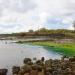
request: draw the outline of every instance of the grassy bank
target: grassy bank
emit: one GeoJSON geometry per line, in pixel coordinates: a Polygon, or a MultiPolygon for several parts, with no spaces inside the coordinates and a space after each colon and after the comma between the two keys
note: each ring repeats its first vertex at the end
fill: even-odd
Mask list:
{"type": "Polygon", "coordinates": [[[75,54],[75,43],[61,43],[49,42],[33,42],[30,44],[38,45],[46,47],[51,48],[55,51],[63,54],[69,56],[74,56],[75,54]]]}

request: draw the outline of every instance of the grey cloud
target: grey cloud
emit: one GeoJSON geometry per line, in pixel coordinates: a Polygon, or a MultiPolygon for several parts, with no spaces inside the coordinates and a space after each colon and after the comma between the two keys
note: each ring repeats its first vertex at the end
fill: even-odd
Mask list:
{"type": "MultiPolygon", "coordinates": [[[[40,25],[40,27],[43,27],[43,24],[48,25],[47,24],[47,23],[45,24],[45,20],[46,22],[47,18],[51,18],[51,20],[54,16],[54,19],[53,20],[58,17],[61,19],[62,19],[63,17],[64,21],[69,21],[73,18],[74,20],[75,14],[75,0],[0,0],[0,28],[5,32],[11,32],[22,31],[26,30],[26,32],[29,28],[33,28],[37,29],[39,27],[33,25],[40,25]],[[43,13],[47,13],[48,14],[43,14],[43,13]],[[30,11],[31,10],[33,11],[30,11]],[[29,11],[31,12],[28,12],[29,11]]],[[[66,24],[64,23],[62,24],[62,22],[61,24],[59,20],[58,22],[59,24],[63,25],[62,26],[66,24]]],[[[51,21],[49,24],[49,25],[51,24],[52,20],[51,21]]],[[[52,28],[54,28],[56,24],[54,24],[54,27],[52,28]]]]}
{"type": "Polygon", "coordinates": [[[7,9],[11,11],[22,12],[26,12],[26,11],[34,9],[36,6],[36,4],[32,1],[34,0],[2,0],[1,4],[0,2],[0,7],[4,8],[2,9],[7,9]]]}
{"type": "Polygon", "coordinates": [[[0,28],[6,28],[4,29],[9,28],[15,28],[15,25],[11,24],[13,25],[8,25],[6,24],[2,25],[4,24],[0,24],[0,28]]]}
{"type": "Polygon", "coordinates": [[[65,2],[67,3],[66,4],[64,8],[64,9],[67,11],[63,13],[65,17],[66,16],[75,16],[75,0],[69,0],[65,2]]]}

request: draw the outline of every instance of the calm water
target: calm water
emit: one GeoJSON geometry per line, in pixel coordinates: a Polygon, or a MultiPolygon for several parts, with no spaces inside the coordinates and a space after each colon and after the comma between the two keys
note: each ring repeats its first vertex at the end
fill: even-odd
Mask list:
{"type": "Polygon", "coordinates": [[[22,62],[25,57],[28,57],[32,59],[35,57],[39,59],[42,57],[45,57],[47,59],[53,58],[54,59],[59,58],[62,56],[54,52],[53,53],[51,49],[51,51],[44,48],[45,47],[39,46],[34,46],[26,44],[20,44],[12,43],[12,41],[0,41],[0,68],[5,68],[9,69],[9,71],[8,75],[11,75],[11,70],[12,66],[17,65],[15,66],[22,65],[22,62]]]}

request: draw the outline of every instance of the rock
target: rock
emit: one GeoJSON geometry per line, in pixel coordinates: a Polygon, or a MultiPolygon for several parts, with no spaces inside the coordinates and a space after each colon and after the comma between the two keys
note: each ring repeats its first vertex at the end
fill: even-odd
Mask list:
{"type": "Polygon", "coordinates": [[[35,58],[34,56],[33,60],[37,60],[36,56],[35,58]]]}
{"type": "Polygon", "coordinates": [[[29,58],[25,58],[23,62],[24,64],[28,64],[26,63],[31,62],[31,59],[29,58]]]}
{"type": "Polygon", "coordinates": [[[37,68],[38,72],[42,71],[43,67],[41,65],[37,65],[37,68]]]}
{"type": "Polygon", "coordinates": [[[50,67],[51,69],[52,65],[52,59],[48,60],[46,60],[45,63],[45,67],[50,67]]]}
{"type": "Polygon", "coordinates": [[[75,62],[75,56],[70,58],[69,59],[70,62],[75,62]]]}
{"type": "Polygon", "coordinates": [[[8,69],[0,69],[0,75],[7,75],[8,69]]]}
{"type": "Polygon", "coordinates": [[[51,75],[52,73],[52,68],[47,67],[46,69],[45,67],[45,75],[51,75]]]}
{"type": "Polygon", "coordinates": [[[13,74],[18,74],[19,70],[20,72],[20,67],[18,66],[13,66],[12,69],[12,74],[15,75],[13,74]]]}
{"type": "Polygon", "coordinates": [[[44,65],[43,61],[39,60],[37,60],[35,64],[43,66],[44,65]]]}
{"type": "Polygon", "coordinates": [[[33,65],[31,66],[32,70],[37,70],[38,69],[37,65],[33,65]]]}
{"type": "Polygon", "coordinates": [[[29,73],[25,73],[24,75],[31,75],[29,73]]]}
{"type": "Polygon", "coordinates": [[[21,71],[23,74],[28,73],[30,73],[31,69],[32,70],[31,66],[26,64],[27,65],[25,65],[21,67],[21,71]]]}
{"type": "Polygon", "coordinates": [[[64,56],[63,56],[61,60],[56,59],[54,60],[50,59],[45,61],[44,57],[41,58],[41,60],[37,60],[34,62],[32,62],[30,58],[25,58],[24,60],[24,64],[21,68],[19,67],[13,67],[13,72],[12,70],[13,74],[20,75],[75,75],[75,57],[69,57],[71,58],[64,56]]]}
{"type": "Polygon", "coordinates": [[[42,56],[41,61],[44,62],[45,58],[43,57],[42,56]]]}
{"type": "Polygon", "coordinates": [[[44,75],[44,73],[43,72],[39,72],[38,75],[44,75]]]}
{"type": "Polygon", "coordinates": [[[38,71],[36,70],[31,70],[30,75],[38,75],[38,71]]]}

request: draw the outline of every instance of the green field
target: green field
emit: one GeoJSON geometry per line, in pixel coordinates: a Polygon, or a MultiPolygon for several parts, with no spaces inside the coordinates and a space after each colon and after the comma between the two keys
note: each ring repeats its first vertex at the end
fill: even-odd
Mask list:
{"type": "Polygon", "coordinates": [[[75,56],[75,43],[61,43],[49,42],[33,42],[30,44],[43,46],[49,49],[49,48],[53,48],[51,49],[54,50],[56,52],[58,52],[64,55],[71,56],[75,56]]]}

